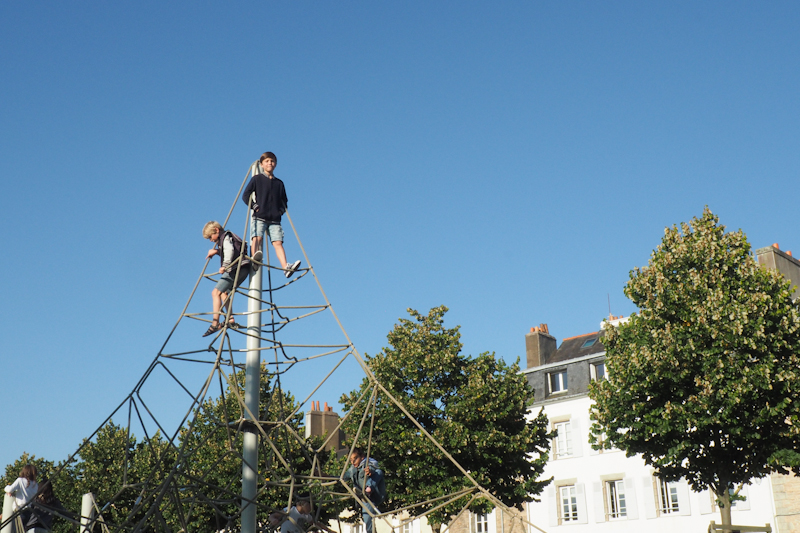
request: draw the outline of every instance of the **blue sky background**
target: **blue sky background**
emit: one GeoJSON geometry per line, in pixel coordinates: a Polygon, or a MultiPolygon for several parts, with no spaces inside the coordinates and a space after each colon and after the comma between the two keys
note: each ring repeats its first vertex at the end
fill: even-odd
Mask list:
{"type": "MultiPolygon", "coordinates": [[[[200,274],[208,246],[199,233],[206,220],[225,218],[250,163],[267,149],[279,155],[275,173],[286,182],[292,219],[326,292],[360,352],[376,353],[404,309],[448,305],[447,326],[461,325],[466,353],[493,351],[508,361],[524,356],[524,333],[544,321],[558,339],[594,331],[609,312],[626,315],[634,310],[621,291],[631,268],[645,264],[667,226],[698,216],[707,204],[730,229],[744,229],[755,249],[775,243],[800,253],[797,219],[800,159],[800,4],[793,2],[185,2],[5,2],[0,3],[0,210],[7,240],[2,269],[4,303],[0,312],[3,409],[0,466],[13,461],[24,451],[56,461],[66,458],[131,390],[165,340],[200,274]]],[[[335,403],[339,393],[355,388],[361,375],[348,371],[314,399],[335,403]]],[[[196,310],[208,305],[209,282],[198,290],[196,310]]],[[[205,327],[195,323],[181,337],[196,342],[205,327]]],[[[241,203],[230,227],[239,234],[245,223],[241,203]]],[[[290,260],[301,256],[292,235],[285,241],[290,260]]],[[[165,391],[153,397],[160,404],[179,403],[165,391]]],[[[322,369],[311,369],[304,385],[315,382],[322,369]]]]}

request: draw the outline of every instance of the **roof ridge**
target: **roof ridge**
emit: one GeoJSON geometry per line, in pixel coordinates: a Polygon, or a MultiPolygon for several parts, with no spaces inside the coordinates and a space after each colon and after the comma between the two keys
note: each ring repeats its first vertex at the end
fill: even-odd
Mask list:
{"type": "Polygon", "coordinates": [[[597,334],[601,331],[597,331],[593,332],[579,335],[562,339],[562,343],[568,340],[570,340],[574,339],[591,335],[597,334]]]}

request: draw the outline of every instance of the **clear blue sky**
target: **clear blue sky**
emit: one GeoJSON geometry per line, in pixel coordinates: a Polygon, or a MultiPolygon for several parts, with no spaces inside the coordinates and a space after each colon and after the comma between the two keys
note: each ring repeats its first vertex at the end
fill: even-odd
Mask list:
{"type": "MultiPolygon", "coordinates": [[[[493,351],[508,361],[524,355],[524,333],[544,321],[558,339],[596,330],[608,312],[627,315],[634,309],[621,292],[631,268],[645,264],[667,226],[691,219],[707,205],[732,229],[743,228],[755,248],[776,243],[800,253],[797,219],[800,160],[800,3],[788,2],[72,2],[0,2],[0,211],[6,236],[2,270],[4,304],[0,313],[3,407],[0,467],[26,451],[56,461],[66,458],[133,387],[163,343],[201,271],[208,246],[199,233],[207,219],[224,219],[250,162],[267,149],[279,155],[276,173],[287,185],[290,212],[328,296],[360,352],[376,353],[404,309],[448,305],[448,326],[461,325],[466,353],[493,351]]],[[[337,380],[341,391],[353,389],[359,376],[337,380]]],[[[286,238],[290,259],[300,257],[295,239],[286,238]]],[[[202,285],[197,301],[205,305],[211,285],[202,285]]],[[[334,392],[314,399],[336,403],[334,392]]],[[[232,229],[245,226],[240,211],[232,229]]]]}

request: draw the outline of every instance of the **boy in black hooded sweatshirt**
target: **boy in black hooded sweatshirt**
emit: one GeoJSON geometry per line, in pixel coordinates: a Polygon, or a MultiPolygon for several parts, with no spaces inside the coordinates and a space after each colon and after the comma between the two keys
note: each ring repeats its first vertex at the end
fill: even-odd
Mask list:
{"type": "Polygon", "coordinates": [[[288,264],[283,246],[284,234],[281,224],[281,217],[285,213],[288,203],[284,185],[282,181],[273,175],[273,171],[278,162],[274,153],[266,152],[261,155],[259,163],[262,172],[252,177],[243,193],[242,199],[245,204],[251,206],[251,247],[254,261],[253,268],[257,269],[263,257],[262,247],[264,234],[268,233],[286,278],[290,278],[300,265],[300,260],[288,264]],[[252,205],[249,202],[252,194],[255,196],[252,205]]]}

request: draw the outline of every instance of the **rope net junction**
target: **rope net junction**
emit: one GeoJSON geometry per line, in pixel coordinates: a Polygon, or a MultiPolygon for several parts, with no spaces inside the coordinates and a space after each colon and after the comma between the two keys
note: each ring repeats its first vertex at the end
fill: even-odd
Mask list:
{"type": "MultiPolygon", "coordinates": [[[[361,498],[343,478],[350,449],[359,445],[370,457],[377,402],[392,402],[432,445],[444,461],[450,461],[468,481],[452,493],[402,508],[382,509],[372,514],[378,530],[385,521],[393,532],[414,519],[458,502],[462,506],[456,520],[478,499],[486,499],[513,520],[504,533],[525,533],[528,527],[543,531],[481,487],[376,378],[356,349],[331,306],[287,211],[287,218],[303,256],[303,265],[289,280],[282,269],[269,264],[269,243],[265,241],[260,299],[244,285],[231,292],[228,304],[220,317],[221,331],[203,339],[200,334],[211,321],[206,280],[216,281],[217,271],[207,260],[178,319],[161,348],[131,392],[69,459],[86,456],[101,437],[119,441],[118,454],[104,459],[106,472],[96,472],[91,516],[56,515],[81,526],[81,531],[136,532],[245,531],[242,509],[256,507],[256,531],[274,531],[282,525],[269,515],[290,505],[299,497],[311,498],[317,521],[330,524],[337,533],[348,533],[337,518],[342,512],[358,522],[361,498]],[[370,382],[357,402],[324,437],[301,435],[303,413],[314,410],[313,396],[335,385],[345,374],[350,381],[355,370],[370,382]],[[255,353],[260,358],[260,395],[255,404],[248,400],[246,357],[255,353]],[[348,421],[356,434],[348,434],[346,451],[337,455],[330,443],[348,421]],[[253,498],[243,497],[243,466],[257,473],[253,498]],[[248,435],[257,437],[257,464],[250,464],[242,446],[248,435]],[[314,303],[288,306],[281,301],[302,298],[314,303]],[[295,384],[304,384],[305,398],[294,399],[295,384]],[[255,314],[257,327],[228,326],[249,320],[255,314]],[[309,377],[328,371],[316,386],[309,385],[309,377]],[[101,479],[115,471],[117,484],[101,479]]],[[[257,161],[250,166],[222,226],[226,229],[246,183],[259,170],[257,161]]],[[[239,235],[248,243],[250,218],[248,209],[244,229],[239,235]]],[[[1,525],[4,529],[19,513],[4,517],[1,525]]],[[[56,488],[64,466],[50,478],[56,488]]],[[[82,473],[92,486],[91,472],[82,473]]],[[[386,472],[391,491],[391,472],[386,472]]]]}

